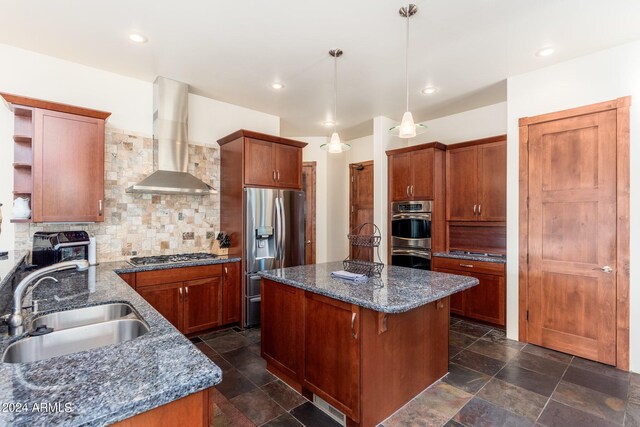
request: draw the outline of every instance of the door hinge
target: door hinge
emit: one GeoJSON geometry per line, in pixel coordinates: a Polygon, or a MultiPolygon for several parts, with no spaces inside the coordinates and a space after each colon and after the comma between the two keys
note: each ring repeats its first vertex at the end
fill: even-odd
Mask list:
{"type": "Polygon", "coordinates": [[[526,310],[526,320],[529,321],[529,310],[526,310]]]}

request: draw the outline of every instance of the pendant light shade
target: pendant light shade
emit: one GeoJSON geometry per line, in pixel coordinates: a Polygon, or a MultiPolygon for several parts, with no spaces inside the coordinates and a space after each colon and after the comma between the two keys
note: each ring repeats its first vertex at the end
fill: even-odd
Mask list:
{"type": "Polygon", "coordinates": [[[336,127],[337,119],[337,60],[344,52],[340,49],[333,49],[328,52],[334,59],[334,107],[333,130],[329,144],[323,144],[319,147],[326,150],[332,154],[337,154],[348,150],[352,147],[350,145],[342,142],[337,132],[337,125],[336,127]]]}
{"type": "Polygon", "coordinates": [[[405,68],[406,109],[400,124],[389,129],[389,134],[403,138],[412,138],[426,131],[427,127],[422,124],[415,124],[412,114],[409,109],[409,79],[408,75],[409,49],[409,21],[410,17],[417,13],[417,5],[411,4],[400,8],[399,13],[402,17],[406,18],[406,45],[405,68]]]}

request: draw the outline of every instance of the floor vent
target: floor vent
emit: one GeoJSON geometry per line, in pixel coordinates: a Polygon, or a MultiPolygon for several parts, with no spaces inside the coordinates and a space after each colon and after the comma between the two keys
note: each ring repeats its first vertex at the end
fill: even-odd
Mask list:
{"type": "Polygon", "coordinates": [[[313,404],[336,421],[343,426],[346,426],[346,418],[345,414],[340,411],[330,404],[318,396],[314,394],[313,397],[313,404]]]}

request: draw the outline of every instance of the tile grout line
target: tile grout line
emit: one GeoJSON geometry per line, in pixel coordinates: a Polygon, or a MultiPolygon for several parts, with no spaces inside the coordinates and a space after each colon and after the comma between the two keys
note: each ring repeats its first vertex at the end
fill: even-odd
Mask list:
{"type": "Polygon", "coordinates": [[[546,402],[538,416],[535,421],[534,425],[539,423],[539,420],[551,400],[553,395],[562,381],[564,377],[564,376],[571,365],[575,357],[576,356],[572,356],[567,365],[554,389],[550,395],[549,396],[546,402]]]}

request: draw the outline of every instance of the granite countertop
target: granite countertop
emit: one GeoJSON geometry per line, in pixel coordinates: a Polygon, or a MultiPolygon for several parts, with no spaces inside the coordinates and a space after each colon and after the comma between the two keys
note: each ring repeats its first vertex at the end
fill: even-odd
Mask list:
{"type": "MultiPolygon", "coordinates": [[[[40,301],[40,313],[115,302],[129,302],[150,327],[150,331],[142,336],[127,342],[26,364],[0,363],[0,404],[20,404],[12,411],[0,409],[0,425],[24,426],[41,425],[80,425],[103,426],[141,413],[220,383],[222,375],[219,367],[214,364],[118,276],[113,270],[128,269],[127,262],[114,262],[97,265],[84,272],[69,270],[53,274],[60,282],[43,282],[25,300],[26,306],[32,298],[40,301]],[[32,410],[34,403],[57,404],[60,411],[38,412],[32,410]]],[[[0,334],[0,353],[17,338],[12,338],[0,334]]]]}
{"type": "Polygon", "coordinates": [[[468,254],[445,252],[439,252],[431,254],[434,257],[439,257],[459,259],[475,261],[491,262],[495,263],[499,263],[506,264],[506,256],[502,257],[485,255],[479,254],[468,254]]]}
{"type": "Polygon", "coordinates": [[[187,267],[211,265],[225,263],[237,262],[242,261],[240,257],[219,256],[213,259],[198,260],[164,264],[146,265],[135,266],[126,261],[111,262],[110,264],[114,266],[114,271],[117,273],[132,273],[167,269],[187,267]]]}
{"type": "Polygon", "coordinates": [[[277,282],[285,284],[384,313],[401,313],[437,300],[476,285],[480,282],[473,277],[461,276],[389,265],[385,265],[381,277],[377,278],[368,278],[367,281],[357,282],[332,277],[331,272],[344,269],[341,261],[321,264],[299,266],[258,272],[260,276],[277,282]]]}
{"type": "Polygon", "coordinates": [[[26,251],[9,251],[7,255],[3,257],[0,257],[0,289],[2,289],[12,276],[18,269],[30,252],[26,251]]]}

